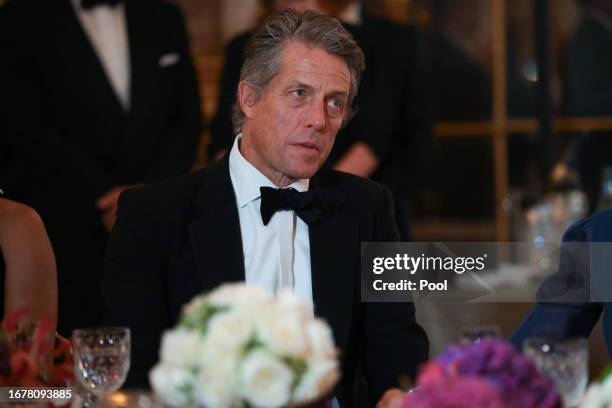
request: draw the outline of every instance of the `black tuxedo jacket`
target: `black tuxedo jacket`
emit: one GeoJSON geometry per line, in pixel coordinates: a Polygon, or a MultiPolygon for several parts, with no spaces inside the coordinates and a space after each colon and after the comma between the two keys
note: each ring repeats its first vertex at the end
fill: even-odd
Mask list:
{"type": "MultiPolygon", "coordinates": [[[[147,370],[157,361],[161,331],[176,324],[182,305],[201,292],[212,289],[225,282],[241,281],[245,279],[242,243],[237,205],[229,174],[228,156],[223,160],[196,173],[125,192],[121,195],[118,220],[109,243],[103,285],[107,324],[130,326],[133,338],[132,361],[129,383],[136,386],[146,383],[147,370]]],[[[428,358],[428,339],[414,317],[414,306],[410,303],[361,303],[360,298],[360,241],[397,241],[397,231],[393,220],[391,198],[387,190],[377,183],[339,172],[323,170],[311,179],[311,188],[324,189],[342,197],[342,206],[309,227],[313,294],[316,314],[326,319],[332,328],[337,346],[342,350],[343,380],[337,394],[347,406],[355,405],[350,392],[358,365],[362,364],[372,400],[376,401],[386,389],[397,385],[399,374],[415,375],[416,365],[428,358]]]]}
{"type": "Polygon", "coordinates": [[[183,20],[177,7],[161,0],[124,0],[131,70],[129,112],[124,111],[85,32],[81,26],[69,0],[15,0],[0,8],[0,48],[3,54],[0,64],[0,149],[7,160],[0,164],[0,183],[10,197],[31,205],[41,214],[46,225],[58,262],[60,306],[59,328],[66,335],[74,327],[100,323],[102,309],[99,291],[107,235],[101,228],[99,211],[95,207],[95,200],[115,185],[149,182],[185,173],[191,166],[201,129],[200,106],[195,75],[190,56],[183,20]],[[173,64],[161,64],[162,56],[172,55],[164,60],[173,64]]]}

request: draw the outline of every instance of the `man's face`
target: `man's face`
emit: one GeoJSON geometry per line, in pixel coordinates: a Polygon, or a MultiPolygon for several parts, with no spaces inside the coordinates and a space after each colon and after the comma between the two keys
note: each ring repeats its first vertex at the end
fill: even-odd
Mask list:
{"type": "Polygon", "coordinates": [[[245,114],[244,133],[241,146],[242,153],[253,165],[279,186],[287,185],[294,180],[308,178],[314,175],[321,167],[331,151],[336,135],[342,124],[347,107],[350,82],[349,69],[343,60],[319,48],[312,48],[297,42],[288,42],[284,48],[279,71],[258,100],[254,101],[253,91],[244,81],[240,86],[240,103],[245,114]]]}

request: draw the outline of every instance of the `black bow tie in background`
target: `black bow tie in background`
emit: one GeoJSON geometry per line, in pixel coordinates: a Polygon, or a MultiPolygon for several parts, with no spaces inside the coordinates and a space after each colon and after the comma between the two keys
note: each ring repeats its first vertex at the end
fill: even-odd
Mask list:
{"type": "Polygon", "coordinates": [[[281,189],[277,189],[269,187],[260,187],[261,197],[261,202],[260,211],[263,222],[266,226],[276,211],[281,210],[294,210],[299,217],[306,223],[310,225],[314,224],[321,216],[324,212],[337,209],[342,202],[336,197],[333,197],[325,192],[318,190],[311,190],[304,192],[299,192],[293,188],[281,189]]]}
{"type": "Polygon", "coordinates": [[[97,6],[104,5],[115,6],[123,2],[121,1],[123,0],[81,0],[81,7],[85,10],[89,10],[97,6]]]}

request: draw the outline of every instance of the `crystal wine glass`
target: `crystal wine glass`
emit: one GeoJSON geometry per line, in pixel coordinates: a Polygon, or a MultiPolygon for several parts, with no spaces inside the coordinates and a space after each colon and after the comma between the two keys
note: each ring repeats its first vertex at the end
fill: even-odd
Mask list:
{"type": "Polygon", "coordinates": [[[75,377],[81,386],[85,388],[88,392],[84,399],[84,406],[88,407],[94,404],[96,399],[100,398],[119,389],[126,379],[130,364],[130,329],[121,327],[102,327],[100,328],[78,329],[73,332],[74,362],[75,377]]]}
{"type": "Polygon", "coordinates": [[[524,352],[534,363],[541,373],[548,376],[554,380],[566,408],[577,406],[584,395],[588,381],[588,351],[587,342],[585,338],[562,339],[530,338],[525,340],[523,347],[524,352]]]}

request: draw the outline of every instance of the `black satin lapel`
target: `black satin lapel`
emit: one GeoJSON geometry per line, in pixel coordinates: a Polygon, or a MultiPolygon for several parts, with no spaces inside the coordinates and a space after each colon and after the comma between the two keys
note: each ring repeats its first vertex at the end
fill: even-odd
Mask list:
{"type": "Polygon", "coordinates": [[[309,227],[312,283],[316,315],[327,320],[333,329],[336,341],[342,346],[348,337],[351,320],[351,316],[355,293],[355,271],[359,271],[359,248],[357,223],[351,218],[339,212],[335,212],[324,217],[317,223],[309,227]]]}
{"type": "Polygon", "coordinates": [[[189,226],[190,236],[197,265],[198,271],[202,279],[205,290],[210,290],[225,282],[245,281],[244,258],[238,211],[229,173],[229,164],[228,155],[226,157],[208,168],[199,193],[194,203],[196,209],[189,226]]]}
{"type": "Polygon", "coordinates": [[[96,52],[79,20],[69,0],[52,2],[55,7],[49,7],[48,12],[56,17],[49,20],[58,22],[54,30],[55,42],[55,47],[64,65],[65,69],[69,72],[74,84],[78,84],[84,93],[95,96],[101,106],[108,110],[109,115],[125,115],[123,108],[108,78],[101,62],[96,52]]]}
{"type": "Polygon", "coordinates": [[[149,111],[148,105],[151,101],[150,94],[156,87],[159,71],[159,57],[161,53],[161,45],[160,30],[164,25],[157,21],[160,17],[155,11],[156,9],[148,5],[148,1],[136,0],[125,0],[125,9],[129,40],[130,67],[131,71],[130,80],[130,113],[132,117],[146,117],[146,112],[149,111]]]}

